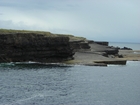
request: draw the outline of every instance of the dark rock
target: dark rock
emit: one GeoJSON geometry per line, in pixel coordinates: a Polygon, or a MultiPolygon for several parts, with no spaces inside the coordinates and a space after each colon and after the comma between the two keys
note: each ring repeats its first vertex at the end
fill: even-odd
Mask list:
{"type": "Polygon", "coordinates": [[[73,47],[74,51],[78,51],[82,49],[86,49],[84,50],[89,49],[90,49],[90,47],[88,43],[82,40],[77,40],[79,41],[70,41],[70,45],[72,49],[73,47]]]}
{"type": "Polygon", "coordinates": [[[124,48],[120,48],[120,50],[131,50],[133,49],[126,47],[122,47],[124,48]]]}
{"type": "Polygon", "coordinates": [[[107,67],[107,64],[103,63],[95,63],[89,64],[91,63],[87,64],[83,64],[86,66],[103,66],[107,67]]]}
{"type": "Polygon", "coordinates": [[[106,56],[107,57],[109,55],[114,55],[118,54],[119,51],[118,48],[107,46],[95,43],[91,44],[89,44],[91,47],[92,51],[99,52],[104,52],[106,53],[102,56],[106,56]]]}
{"type": "Polygon", "coordinates": [[[103,51],[102,56],[108,57],[108,55],[105,51],[104,53],[103,51]]]}
{"type": "Polygon", "coordinates": [[[118,54],[119,50],[117,48],[114,48],[110,49],[106,49],[105,52],[109,55],[113,55],[118,54]]]}
{"type": "Polygon", "coordinates": [[[70,46],[69,42],[69,38],[67,37],[49,37],[42,34],[28,33],[17,33],[13,34],[0,34],[0,62],[18,62],[29,61],[46,62],[59,62],[70,59],[74,59],[73,58],[72,56],[74,55],[72,48],[70,46]]]}
{"type": "Polygon", "coordinates": [[[123,58],[123,55],[118,55],[118,58],[123,58]]]}
{"type": "Polygon", "coordinates": [[[96,63],[100,63],[111,64],[122,65],[126,65],[127,60],[126,62],[126,60],[105,60],[101,61],[93,61],[96,63]]]}
{"type": "Polygon", "coordinates": [[[93,42],[101,45],[108,46],[109,43],[104,41],[95,41],[93,42]]]}
{"type": "Polygon", "coordinates": [[[90,44],[93,44],[95,42],[92,40],[88,40],[86,41],[90,44]]]}

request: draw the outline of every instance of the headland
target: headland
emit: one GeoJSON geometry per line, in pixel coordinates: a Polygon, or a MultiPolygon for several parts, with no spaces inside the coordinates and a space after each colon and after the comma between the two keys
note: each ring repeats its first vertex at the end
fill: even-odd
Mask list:
{"type": "Polygon", "coordinates": [[[125,65],[128,60],[135,61],[140,61],[140,51],[135,51],[130,48],[124,47],[125,48],[121,48],[110,46],[109,47],[109,42],[103,41],[99,41],[87,40],[87,39],[83,37],[79,37],[72,35],[59,34],[55,34],[48,32],[36,31],[16,30],[14,30],[0,29],[0,63],[9,62],[30,62],[28,61],[47,63],[55,63],[76,64],[80,65],[97,66],[107,66],[108,64],[125,65]]]}

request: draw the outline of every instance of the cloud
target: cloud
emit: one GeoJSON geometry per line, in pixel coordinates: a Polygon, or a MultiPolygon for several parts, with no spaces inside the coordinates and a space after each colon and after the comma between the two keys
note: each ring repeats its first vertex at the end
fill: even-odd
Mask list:
{"type": "Polygon", "coordinates": [[[140,21],[139,23],[140,15],[140,1],[138,0],[113,0],[115,1],[109,0],[104,1],[102,0],[48,0],[24,0],[26,1],[20,0],[11,0],[13,1],[5,0],[1,0],[0,3],[0,13],[3,15],[0,15],[0,28],[30,29],[35,30],[39,30],[50,31],[54,33],[59,33],[74,34],[74,35],[86,37],[90,39],[96,40],[117,41],[131,41],[136,42],[134,41],[140,42],[140,40],[137,38],[140,34],[139,27],[140,21]]]}

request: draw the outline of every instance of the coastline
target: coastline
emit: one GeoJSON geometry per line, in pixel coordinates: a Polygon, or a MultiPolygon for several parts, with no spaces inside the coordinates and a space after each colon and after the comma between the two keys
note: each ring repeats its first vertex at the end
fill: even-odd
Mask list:
{"type": "Polygon", "coordinates": [[[109,42],[88,40],[86,38],[73,36],[74,35],[57,34],[53,34],[49,32],[31,31],[27,32],[29,31],[13,30],[7,30],[3,33],[0,29],[0,44],[1,42],[0,51],[1,49],[0,56],[0,61],[1,63],[8,62],[30,62],[28,61],[35,62],[46,63],[62,64],[66,64],[70,65],[70,64],[74,65],[78,64],[78,65],[99,66],[107,66],[108,64],[119,65],[125,65],[127,61],[140,61],[140,50],[133,50],[130,48],[126,48],[128,47],[121,48],[108,45],[110,44],[109,42]]]}
{"type": "Polygon", "coordinates": [[[107,56],[103,56],[103,54],[105,50],[108,50],[106,49],[110,46],[101,46],[100,44],[100,47],[95,45],[94,44],[94,49],[92,49],[92,46],[90,50],[91,51],[80,52],[76,52],[76,54],[74,56],[75,59],[70,61],[68,61],[65,63],[76,64],[74,63],[80,64],[92,66],[107,66],[108,64],[117,65],[126,65],[126,62],[129,61],[140,61],[140,50],[133,50],[121,49],[123,50],[119,49],[118,51],[118,54],[111,54],[107,56]],[[104,49],[101,47],[108,47],[105,49],[104,49]],[[103,51],[100,50],[99,52],[99,48],[100,48],[103,50],[103,51]],[[97,46],[98,50],[96,48],[97,46]]]}

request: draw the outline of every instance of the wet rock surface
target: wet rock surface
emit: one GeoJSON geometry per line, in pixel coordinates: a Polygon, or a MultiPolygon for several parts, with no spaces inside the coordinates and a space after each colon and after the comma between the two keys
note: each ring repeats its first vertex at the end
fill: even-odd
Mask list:
{"type": "Polygon", "coordinates": [[[103,41],[103,43],[101,42],[99,42],[103,44],[95,43],[96,42],[91,40],[89,41],[88,39],[89,46],[90,46],[89,50],[80,50],[76,51],[75,55],[74,56],[74,60],[68,61],[67,63],[87,65],[90,66],[106,66],[110,64],[115,65],[126,65],[127,60],[136,61],[140,61],[140,53],[139,53],[140,51],[136,51],[132,50],[129,48],[127,48],[123,49],[123,50],[117,47],[111,46],[106,45],[103,41]]]}

